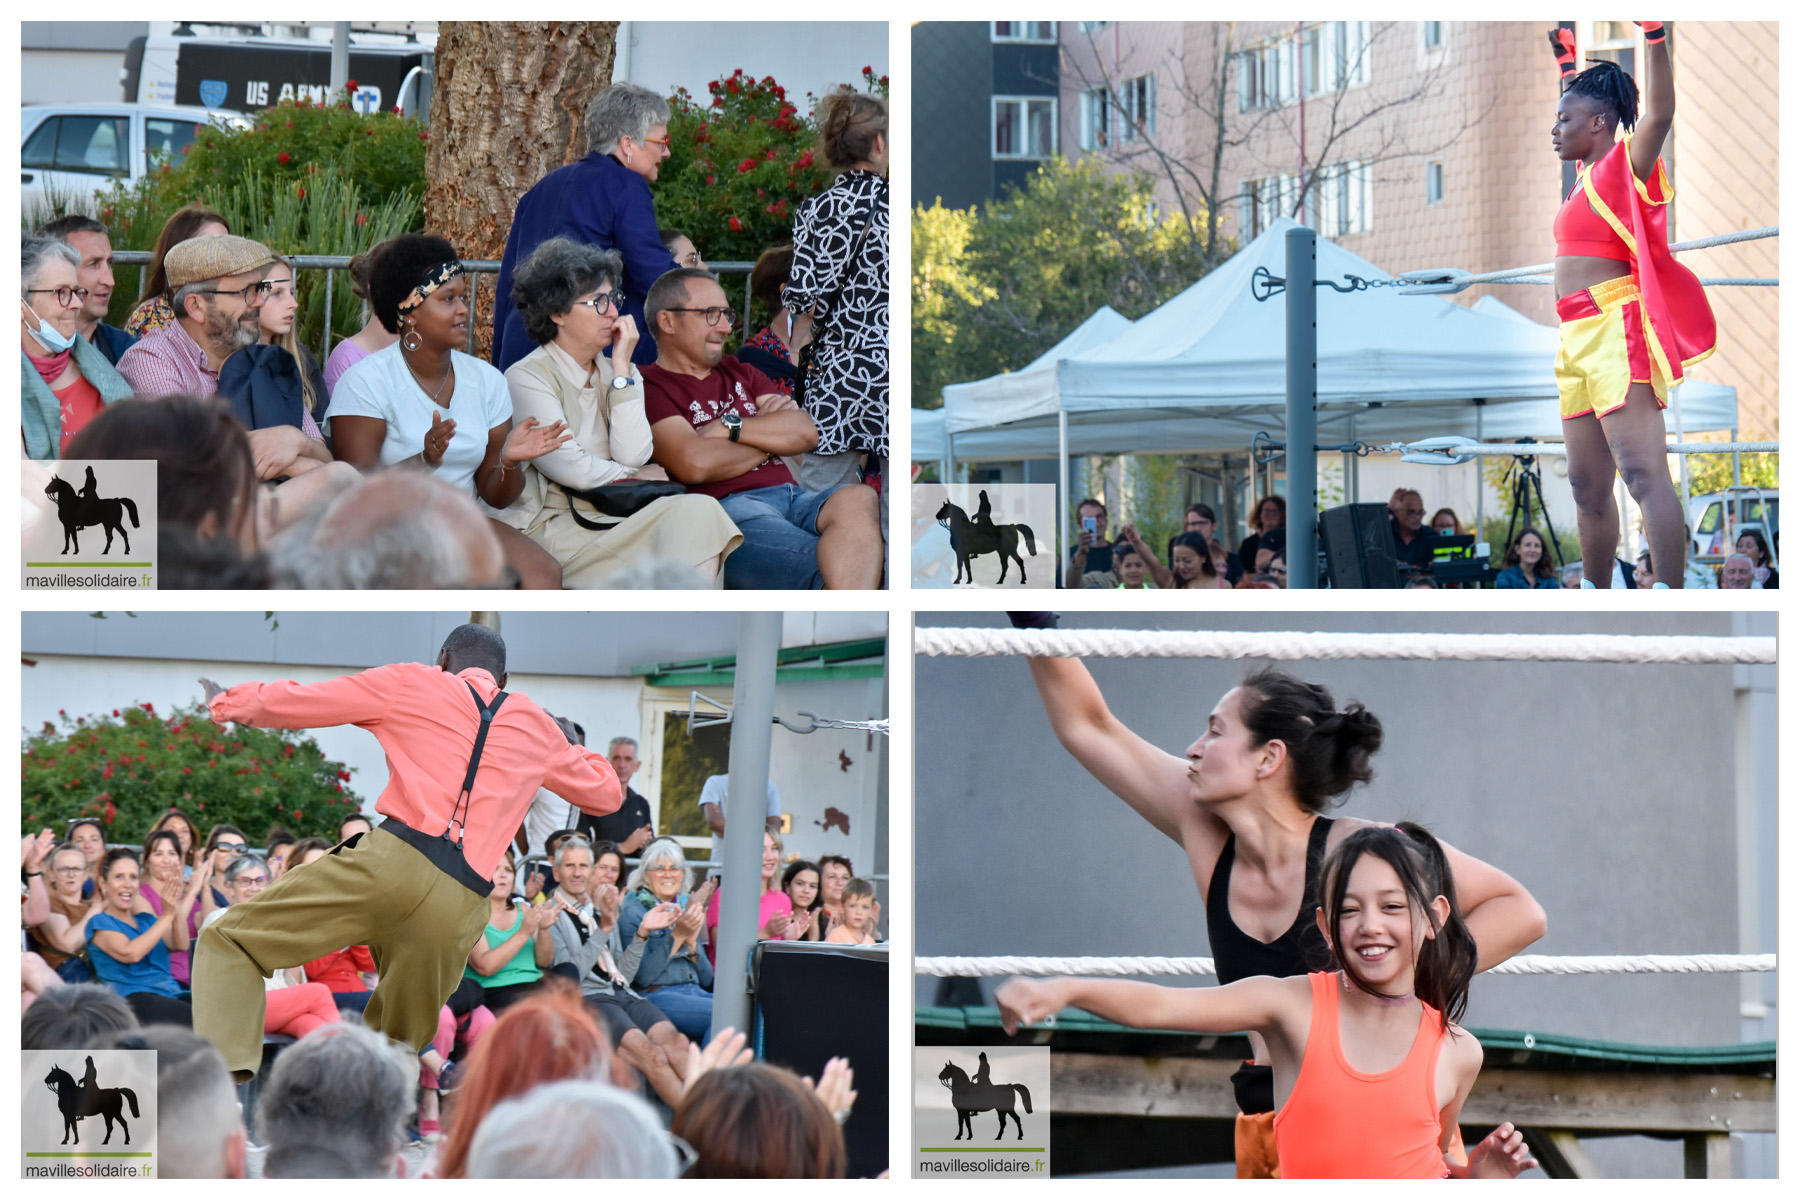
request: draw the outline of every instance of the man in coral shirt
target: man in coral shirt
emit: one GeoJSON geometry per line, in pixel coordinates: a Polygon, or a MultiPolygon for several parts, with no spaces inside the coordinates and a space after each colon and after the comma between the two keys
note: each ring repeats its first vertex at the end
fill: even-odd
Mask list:
{"type": "Polygon", "coordinates": [[[369,1025],[423,1053],[437,1032],[439,1011],[460,980],[464,965],[488,918],[492,873],[540,785],[597,817],[619,809],[623,791],[607,758],[568,741],[554,720],[523,695],[506,694],[505,645],[494,631],[470,623],[451,632],[435,665],[397,663],[318,684],[246,683],[227,690],[202,679],[213,720],[273,728],[310,728],[353,723],[372,732],[387,754],[390,780],[374,807],[385,820],[372,831],[353,836],[304,870],[287,872],[252,905],[235,906],[202,933],[193,967],[195,1029],[215,1044],[240,1082],[253,1076],[261,1063],[264,975],[277,968],[301,965],[346,945],[367,943],[381,976],[364,1014],[369,1025]]]}

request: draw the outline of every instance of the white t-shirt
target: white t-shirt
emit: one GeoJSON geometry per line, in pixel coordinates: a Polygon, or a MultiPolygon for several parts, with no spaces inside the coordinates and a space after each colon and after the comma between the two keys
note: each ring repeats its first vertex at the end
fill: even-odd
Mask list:
{"type": "MultiPolygon", "coordinates": [[[[704,781],[699,800],[700,805],[717,804],[722,816],[726,814],[728,775],[713,775],[704,781]]],[[[767,802],[767,817],[776,817],[780,816],[780,803],[776,786],[771,779],[768,785],[767,802]]],[[[711,842],[711,858],[716,865],[721,859],[723,848],[723,840],[714,835],[711,842]]],[[[715,866],[712,872],[717,872],[719,868],[715,866]]]]}
{"type": "Polygon", "coordinates": [[[386,421],[386,434],[379,453],[379,464],[387,467],[420,454],[434,413],[456,422],[456,429],[435,474],[440,480],[473,495],[473,475],[485,456],[491,429],[512,420],[512,403],[504,376],[489,364],[455,350],[450,356],[456,381],[448,409],[436,404],[417,382],[404,359],[398,342],[355,363],[339,380],[331,398],[330,416],[369,416],[386,421]]]}
{"type": "Polygon", "coordinates": [[[573,815],[579,815],[577,810],[568,801],[544,788],[539,788],[528,811],[524,822],[527,841],[526,855],[543,855],[546,838],[559,830],[575,828],[573,815]]]}

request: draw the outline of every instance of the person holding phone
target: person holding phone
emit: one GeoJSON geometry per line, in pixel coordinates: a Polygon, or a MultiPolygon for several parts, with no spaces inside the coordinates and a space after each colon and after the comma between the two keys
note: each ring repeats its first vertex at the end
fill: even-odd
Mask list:
{"type": "Polygon", "coordinates": [[[1084,498],[1077,506],[1078,529],[1076,545],[1070,551],[1069,561],[1063,587],[1077,589],[1088,585],[1082,578],[1090,573],[1110,573],[1113,568],[1113,548],[1107,534],[1107,511],[1103,502],[1094,498],[1084,498]]]}
{"type": "Polygon", "coordinates": [[[579,493],[627,482],[668,479],[660,467],[649,466],[653,445],[641,378],[634,374],[631,357],[641,335],[635,319],[619,311],[624,264],[618,253],[557,236],[542,243],[513,273],[513,302],[537,348],[505,371],[516,422],[535,416],[543,426],[563,422],[572,436],[567,443],[524,464],[524,487],[500,518],[541,546],[561,563],[564,587],[606,587],[649,563],[678,563],[693,570],[705,585],[721,587],[723,560],[743,539],[717,499],[698,493],[663,495],[622,518],[601,512],[579,493]]]}

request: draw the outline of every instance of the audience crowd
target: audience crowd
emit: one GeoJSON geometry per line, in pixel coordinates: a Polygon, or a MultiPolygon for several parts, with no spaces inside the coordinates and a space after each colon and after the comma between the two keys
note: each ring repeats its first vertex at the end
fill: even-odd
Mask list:
{"type": "MultiPolygon", "coordinates": [[[[23,494],[43,520],[61,460],[132,458],[157,462],[160,587],[571,587],[879,588],[883,581],[889,410],[887,102],[843,88],[818,102],[819,152],[838,178],[796,209],[791,242],[760,255],[749,286],[771,319],[732,355],[725,351],[739,317],[689,236],[657,225],[651,188],[669,151],[669,104],[646,88],[623,83],[603,88],[585,112],[588,156],[541,179],[519,200],[504,249],[495,304],[491,361],[470,356],[471,290],[458,247],[434,235],[401,235],[351,259],[348,270],[366,319],[319,364],[298,341],[294,264],[198,205],[179,210],[160,232],[140,302],[122,330],[104,323],[115,287],[109,227],[86,215],[59,217],[22,241],[23,494]]],[[[78,522],[106,500],[90,475],[73,502],[78,522]]]]}

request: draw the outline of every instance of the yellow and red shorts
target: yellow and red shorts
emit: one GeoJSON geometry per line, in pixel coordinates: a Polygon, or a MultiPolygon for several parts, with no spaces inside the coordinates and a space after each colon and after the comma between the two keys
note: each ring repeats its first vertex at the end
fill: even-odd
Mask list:
{"type": "Polygon", "coordinates": [[[1555,367],[1560,396],[1560,415],[1565,420],[1587,415],[1604,416],[1624,406],[1632,383],[1650,383],[1659,406],[1668,407],[1668,382],[1651,354],[1647,321],[1636,281],[1626,275],[1559,298],[1556,308],[1560,319],[1560,342],[1555,367]]]}

